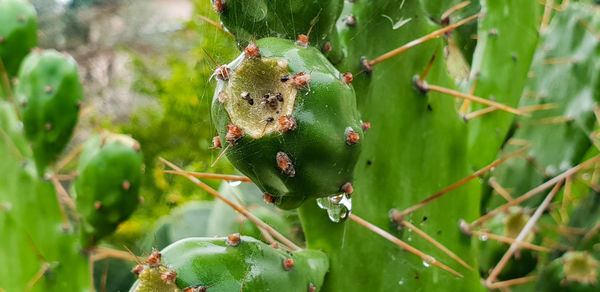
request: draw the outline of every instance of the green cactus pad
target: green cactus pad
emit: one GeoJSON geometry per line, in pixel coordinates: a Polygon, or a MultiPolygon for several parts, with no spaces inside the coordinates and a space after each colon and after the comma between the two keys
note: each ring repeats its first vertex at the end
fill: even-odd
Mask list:
{"type": "Polygon", "coordinates": [[[31,142],[34,156],[39,175],[42,176],[46,167],[55,161],[57,157],[67,144],[77,123],[80,104],[83,98],[83,90],[79,80],[77,63],[72,57],[64,55],[54,50],[32,52],[23,62],[19,72],[19,81],[15,90],[16,97],[22,108],[22,114],[26,137],[31,142]]]}
{"type": "Polygon", "coordinates": [[[58,199],[55,190],[51,184],[39,178],[36,174],[34,164],[30,157],[31,153],[12,104],[0,99],[0,130],[7,135],[0,135],[0,262],[5,268],[0,268],[0,290],[9,291],[55,292],[62,291],[86,291],[90,288],[87,256],[81,253],[76,234],[70,229],[66,229],[62,222],[58,199]],[[32,279],[45,265],[49,270],[33,285],[32,279]],[[23,158],[16,154],[16,148],[17,149],[23,158]]]}
{"type": "Polygon", "coordinates": [[[340,74],[317,49],[299,46],[289,40],[266,38],[256,42],[261,54],[259,58],[250,58],[243,54],[227,66],[227,71],[221,66],[216,73],[218,82],[212,108],[213,120],[222,140],[228,142],[227,156],[234,166],[254,181],[262,191],[276,197],[276,205],[285,209],[297,207],[306,199],[340,194],[342,185],[353,180],[353,169],[361,148],[360,141],[363,135],[353,88],[344,82],[340,74]]]}
{"type": "Polygon", "coordinates": [[[313,22],[316,21],[310,35],[310,41],[319,46],[326,42],[327,35],[332,29],[342,10],[344,4],[343,0],[310,1],[294,0],[226,0],[213,0],[213,6],[218,13],[225,26],[240,40],[245,43],[253,39],[258,39],[266,37],[282,37],[295,40],[299,34],[307,34],[313,22]]]}
{"type": "Polygon", "coordinates": [[[37,45],[37,17],[36,12],[32,4],[24,0],[0,0],[0,57],[9,76],[15,76],[19,70],[19,66],[24,57],[28,54],[31,49],[37,45]]]}
{"type": "Polygon", "coordinates": [[[119,223],[128,218],[135,209],[139,201],[138,193],[141,181],[143,159],[137,142],[128,136],[113,134],[106,134],[102,136],[96,136],[89,139],[82,154],[78,169],[79,175],[75,182],[75,187],[77,195],[76,201],[78,209],[83,218],[82,233],[83,246],[89,246],[95,244],[99,239],[113,232],[119,223]]]}
{"type": "Polygon", "coordinates": [[[250,237],[241,236],[239,245],[235,246],[227,245],[227,238],[190,238],[181,240],[169,246],[162,251],[162,263],[169,268],[177,272],[177,286],[182,289],[194,286],[200,286],[209,287],[210,292],[229,291],[239,291],[243,284],[243,291],[294,291],[303,292],[308,291],[310,285],[314,286],[317,292],[321,287],[328,268],[328,258],[324,253],[313,250],[305,250],[289,253],[281,249],[276,249],[250,237]],[[293,259],[293,267],[287,265],[288,271],[283,262],[288,259],[293,259]]]}

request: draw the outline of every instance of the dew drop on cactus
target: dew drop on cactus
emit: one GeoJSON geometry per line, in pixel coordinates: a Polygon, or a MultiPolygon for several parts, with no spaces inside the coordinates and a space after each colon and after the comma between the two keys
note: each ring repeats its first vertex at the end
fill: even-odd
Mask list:
{"type": "Polygon", "coordinates": [[[228,182],[231,187],[235,187],[239,186],[242,182],[240,181],[230,181],[228,182]]]}
{"type": "Polygon", "coordinates": [[[350,214],[352,209],[352,202],[351,195],[343,193],[334,196],[319,198],[317,199],[317,203],[320,208],[327,210],[328,216],[331,221],[337,223],[342,222],[346,220],[350,214]]]}

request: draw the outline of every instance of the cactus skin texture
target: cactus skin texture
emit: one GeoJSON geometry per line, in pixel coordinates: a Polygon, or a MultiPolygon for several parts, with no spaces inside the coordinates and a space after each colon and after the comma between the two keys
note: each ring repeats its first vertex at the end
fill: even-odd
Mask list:
{"type": "Polygon", "coordinates": [[[275,204],[285,209],[298,207],[305,199],[335,195],[341,193],[341,186],[353,180],[353,169],[361,149],[362,128],[356,106],[354,90],[342,80],[341,75],[317,49],[297,45],[291,40],[268,38],[256,41],[261,54],[260,58],[247,58],[244,53],[229,65],[228,81],[219,79],[212,107],[212,116],[222,141],[233,143],[227,153],[228,158],[236,168],[253,180],[262,191],[276,197],[275,204]],[[288,130],[282,130],[282,119],[294,119],[288,130]],[[236,125],[242,132],[233,137],[230,125],[236,125]],[[349,142],[349,133],[354,133],[357,144],[349,142]],[[244,98],[244,93],[250,94],[244,98]]]}
{"type": "MultiPolygon", "coordinates": [[[[531,141],[532,146],[526,151],[531,160],[521,159],[511,160],[496,169],[498,180],[502,186],[513,189],[515,194],[521,194],[545,181],[548,177],[556,175],[581,162],[587,150],[592,144],[589,138],[596,120],[593,113],[594,104],[600,102],[600,93],[597,89],[600,85],[600,53],[597,38],[581,23],[585,23],[596,30],[600,30],[600,18],[596,9],[582,3],[571,3],[566,10],[555,15],[547,30],[541,35],[540,42],[531,70],[533,77],[528,80],[525,91],[531,95],[522,98],[521,106],[527,106],[543,104],[555,104],[556,108],[533,112],[531,118],[517,120],[519,125],[514,134],[514,138],[531,141]],[[552,123],[543,120],[562,117],[572,120],[552,123]],[[556,63],[551,60],[563,59],[556,63]]],[[[492,200],[488,205],[492,208],[500,203],[492,200]]],[[[528,203],[533,205],[543,198],[538,197],[528,203]]],[[[507,147],[509,152],[517,147],[507,147]]]]}
{"type": "Polygon", "coordinates": [[[76,234],[69,230],[63,231],[61,224],[61,216],[56,194],[51,184],[37,177],[31,155],[31,151],[23,134],[12,105],[4,101],[0,101],[0,127],[10,139],[0,138],[0,195],[0,229],[2,233],[0,239],[0,262],[5,268],[0,268],[0,287],[6,291],[27,291],[29,283],[46,263],[50,269],[37,281],[30,291],[56,292],[63,291],[86,291],[90,288],[87,258],[80,251],[76,234]],[[24,155],[22,160],[14,151],[13,144],[24,155]]]}
{"type": "Polygon", "coordinates": [[[43,176],[47,166],[55,161],[57,157],[65,147],[71,136],[78,119],[80,103],[83,99],[83,89],[79,80],[77,63],[72,57],[64,55],[54,50],[47,50],[32,53],[24,60],[19,71],[19,82],[15,89],[15,94],[22,107],[23,122],[26,136],[32,144],[33,153],[39,175],[43,176]]]}
{"type": "Polygon", "coordinates": [[[326,41],[328,35],[333,28],[342,10],[344,4],[344,0],[312,0],[308,1],[300,0],[254,0],[250,1],[244,0],[214,0],[213,5],[219,14],[224,25],[240,40],[245,44],[252,39],[259,39],[267,37],[280,37],[290,39],[296,39],[299,34],[307,34],[312,24],[318,16],[310,35],[310,42],[320,48],[326,41]],[[220,13],[214,4],[216,2],[225,2],[224,10],[220,13]]]}
{"type": "MultiPolygon", "coordinates": [[[[475,95],[511,106],[518,105],[522,94],[538,40],[537,23],[537,12],[538,4],[533,1],[510,0],[508,1],[481,1],[482,11],[486,15],[479,21],[477,45],[474,52],[471,73],[471,82],[477,81],[475,95]]],[[[479,169],[493,160],[504,141],[514,118],[513,114],[501,111],[496,111],[468,121],[469,135],[468,148],[476,150],[469,153],[469,161],[474,169],[479,169]]],[[[480,109],[485,106],[478,104],[471,104],[472,110],[480,109]]]]}
{"type": "Polygon", "coordinates": [[[211,287],[207,290],[212,292],[239,291],[243,284],[243,291],[294,291],[303,292],[308,291],[310,284],[314,285],[317,292],[322,286],[324,277],[328,269],[328,260],[326,255],[320,251],[306,250],[290,253],[281,249],[276,249],[251,237],[241,236],[237,246],[229,245],[226,238],[207,238],[193,237],[178,241],[169,246],[162,251],[162,263],[177,272],[177,286],[182,289],[194,286],[211,287]],[[283,261],[288,259],[293,259],[293,267],[287,266],[287,271],[283,261]]]}
{"type": "Polygon", "coordinates": [[[36,12],[32,4],[24,0],[0,0],[0,36],[0,58],[9,76],[15,76],[19,70],[19,66],[24,57],[28,54],[31,49],[37,45],[37,17],[36,12]]]}
{"type": "Polygon", "coordinates": [[[76,201],[78,209],[83,219],[82,230],[82,245],[88,247],[93,245],[101,238],[113,232],[119,224],[130,216],[139,203],[138,191],[141,183],[143,158],[137,142],[128,136],[113,134],[105,134],[101,136],[91,137],[81,155],[78,171],[79,175],[75,182],[75,187],[77,195],[76,201]]]}

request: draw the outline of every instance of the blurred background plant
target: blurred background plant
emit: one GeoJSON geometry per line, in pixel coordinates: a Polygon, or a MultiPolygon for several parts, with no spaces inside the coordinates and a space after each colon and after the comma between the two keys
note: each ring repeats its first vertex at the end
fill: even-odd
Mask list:
{"type": "MultiPolygon", "coordinates": [[[[210,165],[217,157],[220,151],[212,149],[212,141],[207,138],[216,135],[210,116],[210,108],[214,87],[209,81],[215,65],[201,48],[206,49],[217,62],[226,62],[237,55],[236,44],[229,36],[196,16],[205,14],[216,18],[208,1],[120,0],[32,0],[38,12],[40,33],[39,47],[66,51],[78,61],[85,90],[84,113],[66,153],[85,141],[94,130],[101,128],[129,134],[143,145],[146,170],[141,195],[143,202],[129,221],[121,225],[117,232],[106,241],[116,246],[126,245],[136,251],[136,241],[151,230],[157,218],[170,212],[170,210],[191,200],[213,200],[205,192],[179,178],[162,174],[162,167],[156,163],[159,156],[184,166],[186,170],[232,173],[233,169],[225,157],[210,169],[210,165]]],[[[73,163],[66,170],[74,170],[77,164],[73,163]]],[[[218,182],[214,182],[212,187],[218,187],[218,182]]]]}

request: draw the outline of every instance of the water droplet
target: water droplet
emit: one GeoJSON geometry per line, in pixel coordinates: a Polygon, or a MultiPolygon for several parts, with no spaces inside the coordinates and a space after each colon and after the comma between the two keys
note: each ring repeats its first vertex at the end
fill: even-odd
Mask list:
{"type": "Polygon", "coordinates": [[[422,262],[424,266],[425,267],[427,268],[431,266],[431,264],[435,262],[436,261],[435,258],[429,256],[429,257],[423,259],[423,262],[422,262]]]}
{"type": "Polygon", "coordinates": [[[403,285],[404,284],[404,280],[402,279],[398,281],[399,286],[400,285],[403,285]]]}
{"type": "Polygon", "coordinates": [[[329,199],[327,197],[323,197],[321,198],[317,198],[316,200],[318,205],[320,209],[327,209],[329,204],[329,199]]]}
{"type": "Polygon", "coordinates": [[[488,239],[489,238],[485,235],[482,235],[478,238],[482,241],[487,241],[488,239]]]}
{"type": "Polygon", "coordinates": [[[236,187],[240,185],[241,185],[242,182],[240,181],[230,181],[228,182],[231,187],[236,187]]]}
{"type": "Polygon", "coordinates": [[[351,196],[347,194],[341,194],[335,195],[328,197],[318,198],[317,203],[320,208],[327,210],[328,216],[332,222],[342,222],[347,219],[351,212],[352,207],[352,203],[351,196]]]}

